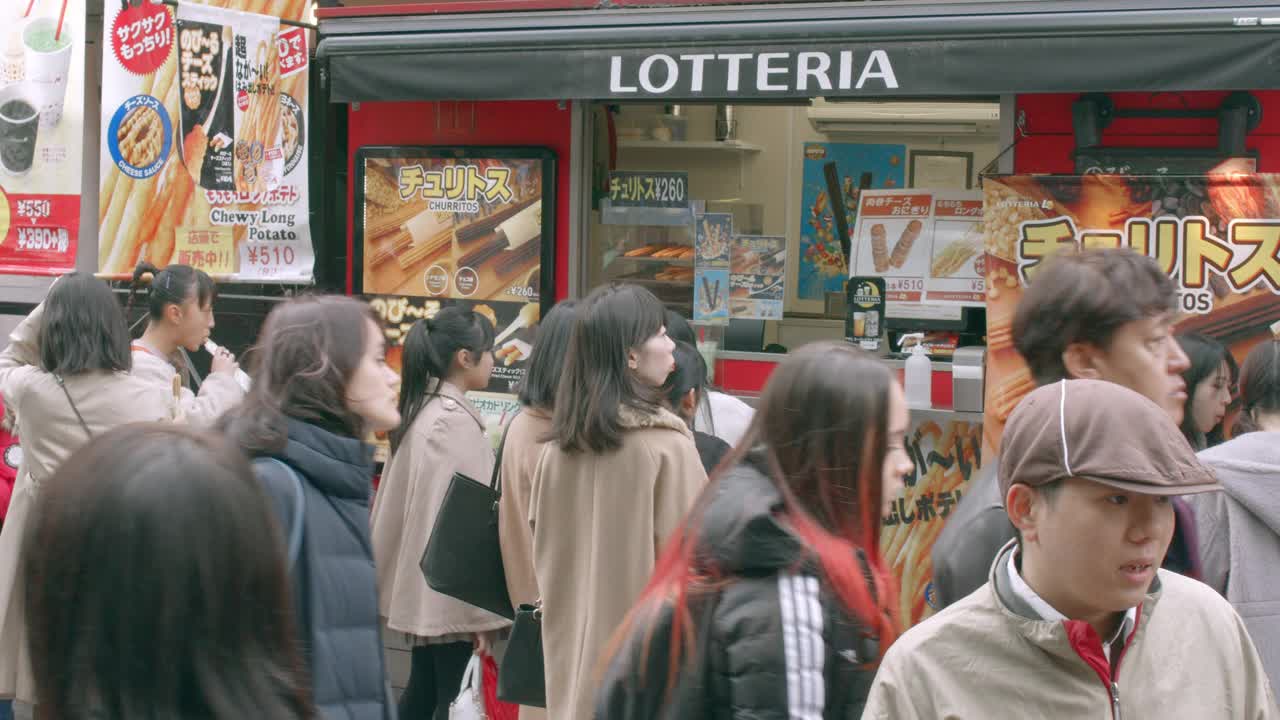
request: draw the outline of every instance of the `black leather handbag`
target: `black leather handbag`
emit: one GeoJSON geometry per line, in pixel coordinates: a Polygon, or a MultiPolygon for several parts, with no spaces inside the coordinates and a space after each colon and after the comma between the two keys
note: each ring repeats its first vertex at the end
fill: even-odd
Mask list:
{"type": "Polygon", "coordinates": [[[420,565],[428,585],[436,591],[509,619],[515,617],[507,587],[499,540],[498,509],[501,492],[501,463],[507,435],[505,429],[500,443],[490,484],[486,485],[460,473],[455,473],[452,477],[427,543],[420,565]]]}
{"type": "Polygon", "coordinates": [[[501,701],[526,706],[546,708],[544,656],[543,652],[541,618],[542,611],[540,602],[536,605],[522,604],[516,612],[515,622],[498,672],[497,695],[501,701]]]}

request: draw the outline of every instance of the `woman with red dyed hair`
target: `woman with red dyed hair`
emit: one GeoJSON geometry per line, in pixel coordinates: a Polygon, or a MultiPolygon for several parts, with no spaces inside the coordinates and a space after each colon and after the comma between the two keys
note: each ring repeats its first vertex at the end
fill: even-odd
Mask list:
{"type": "Polygon", "coordinates": [[[860,717],[879,657],[897,635],[895,589],[879,553],[880,516],[912,466],[903,441],[910,419],[901,387],[883,362],[844,343],[819,343],[801,348],[778,367],[766,388],[751,427],[664,550],[649,585],[620,630],[598,700],[596,718],[611,720],[730,718],[813,720],[860,717]]]}

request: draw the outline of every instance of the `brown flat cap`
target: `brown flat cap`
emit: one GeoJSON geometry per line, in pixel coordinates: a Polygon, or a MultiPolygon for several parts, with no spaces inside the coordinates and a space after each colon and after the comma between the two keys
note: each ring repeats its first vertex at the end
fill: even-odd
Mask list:
{"type": "Polygon", "coordinates": [[[1213,473],[1199,462],[1192,448],[1166,412],[1149,399],[1125,387],[1103,380],[1065,380],[1038,388],[1023,399],[1010,416],[1003,433],[999,470],[1002,499],[1014,483],[1039,486],[1064,478],[1079,477],[1131,492],[1166,496],[1192,494],[1222,489],[1213,473]]]}

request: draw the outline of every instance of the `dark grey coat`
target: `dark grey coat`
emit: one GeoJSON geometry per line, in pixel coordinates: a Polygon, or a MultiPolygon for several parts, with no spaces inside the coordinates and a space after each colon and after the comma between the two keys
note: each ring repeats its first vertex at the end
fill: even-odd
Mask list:
{"type": "MultiPolygon", "coordinates": [[[[359,440],[334,434],[310,424],[289,419],[287,446],[277,457],[299,473],[305,493],[305,520],[301,550],[291,573],[302,645],[311,671],[314,698],[321,720],[392,720],[396,714],[390,698],[382,644],[369,521],[373,469],[372,449],[359,440]]],[[[255,470],[273,502],[286,538],[292,526],[296,486],[285,469],[273,463],[254,463],[255,470]]]]}

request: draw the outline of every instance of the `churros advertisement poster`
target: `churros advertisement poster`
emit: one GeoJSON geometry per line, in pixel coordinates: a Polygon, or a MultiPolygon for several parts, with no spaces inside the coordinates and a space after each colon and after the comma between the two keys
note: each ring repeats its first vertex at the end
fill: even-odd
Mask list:
{"type": "Polygon", "coordinates": [[[802,221],[801,226],[796,295],[801,300],[823,300],[828,292],[844,292],[849,269],[841,244],[841,233],[849,234],[855,228],[861,192],[872,189],[892,189],[905,187],[906,146],[899,144],[865,144],[808,142],[803,145],[802,221]]]}
{"type": "Polygon", "coordinates": [[[110,277],[127,277],[140,259],[162,266],[172,263],[189,264],[227,281],[300,283],[311,282],[314,258],[309,225],[307,99],[310,39],[306,30],[281,24],[280,19],[300,20],[306,10],[306,0],[212,0],[206,4],[183,2],[176,9],[165,5],[107,0],[104,11],[99,270],[110,277]]]}
{"type": "Polygon", "coordinates": [[[1212,174],[1199,176],[1012,176],[987,178],[984,183],[988,329],[985,436],[987,449],[996,452],[1005,421],[1019,400],[1035,386],[1013,343],[1011,326],[1015,308],[1043,262],[1053,253],[1074,251],[1083,247],[1127,247],[1151,257],[1173,278],[1178,289],[1178,332],[1196,332],[1219,340],[1241,361],[1256,343],[1271,337],[1269,326],[1280,318],[1280,174],[1212,174]]]}
{"type": "Polygon", "coordinates": [[[85,0],[9,0],[0,11],[0,138],[0,274],[53,275],[74,270],[79,239],[81,170],[83,158],[85,71],[85,0]]]}
{"type": "Polygon", "coordinates": [[[858,216],[851,247],[853,276],[874,276],[885,278],[889,315],[903,303],[925,303],[982,306],[985,295],[985,275],[982,227],[983,205],[981,192],[914,190],[868,190],[860,194],[858,216]]]}
{"type": "Polygon", "coordinates": [[[947,419],[945,414],[913,414],[913,423],[907,435],[907,448],[915,467],[904,483],[904,488],[891,502],[888,514],[883,518],[880,543],[883,556],[899,581],[900,616],[905,626],[911,626],[934,614],[937,604],[932,582],[931,550],[944,525],[966,492],[970,478],[981,461],[982,426],[977,422],[947,419]]]}

